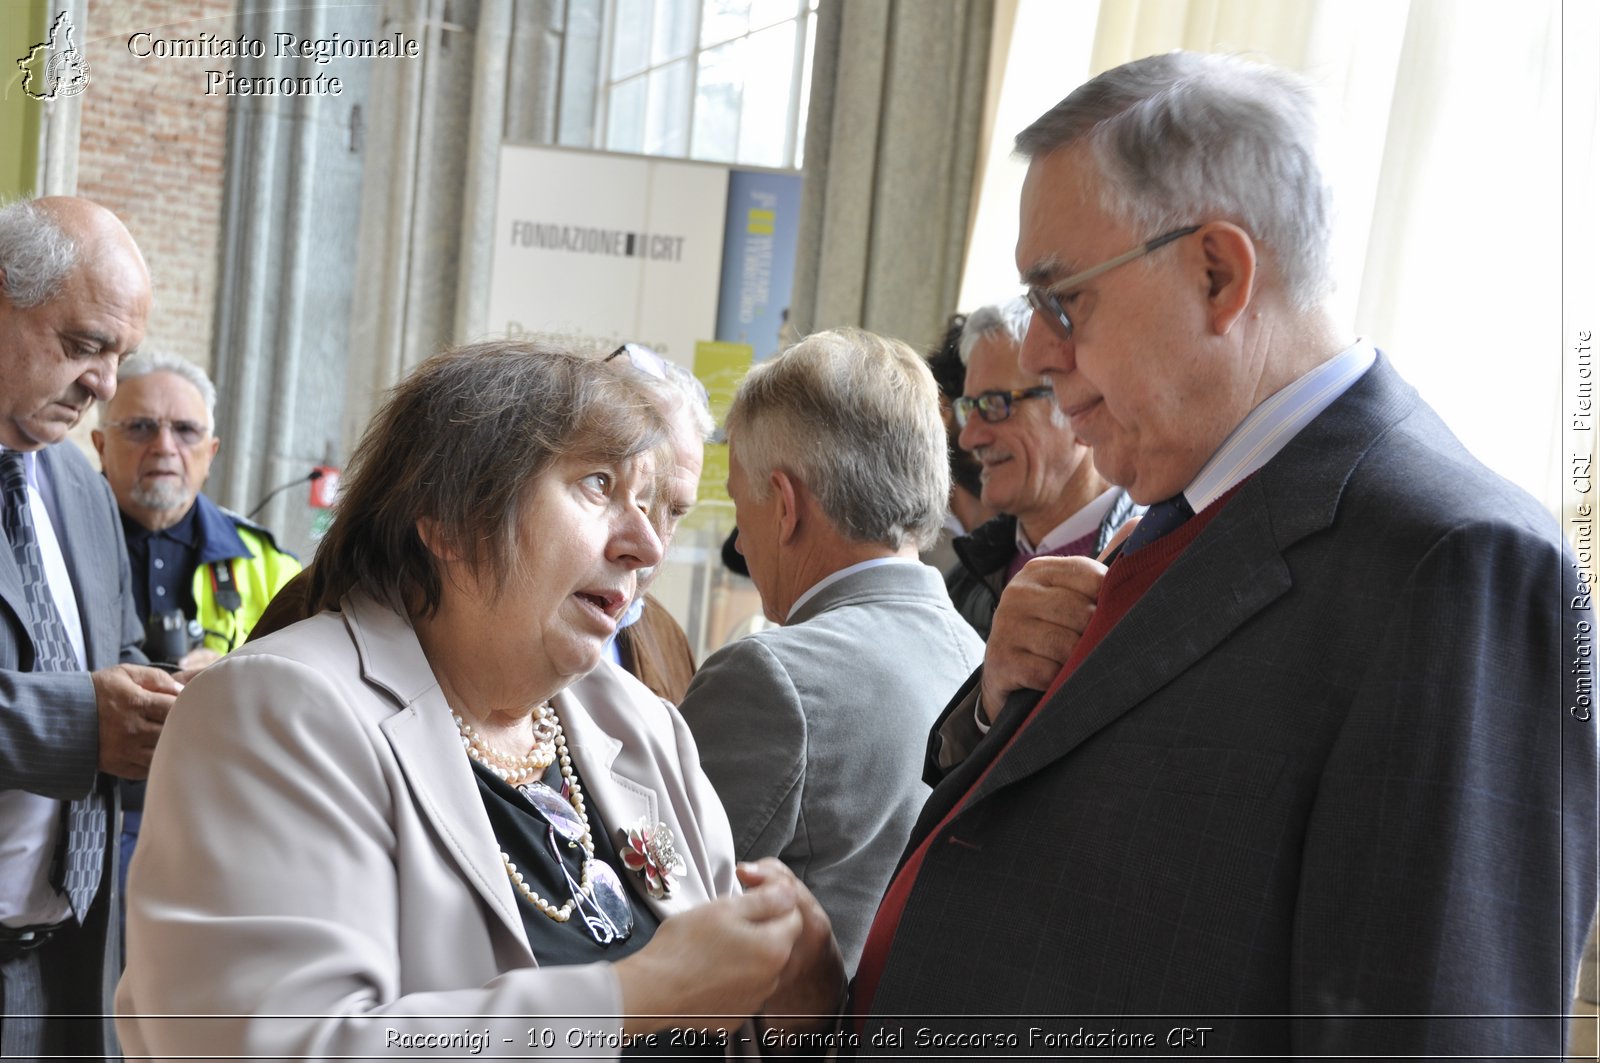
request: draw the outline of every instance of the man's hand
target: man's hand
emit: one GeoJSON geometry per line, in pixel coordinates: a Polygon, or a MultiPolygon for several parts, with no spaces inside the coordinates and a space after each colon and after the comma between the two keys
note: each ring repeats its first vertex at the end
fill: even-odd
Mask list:
{"type": "Polygon", "coordinates": [[[120,664],[91,673],[99,720],[99,771],[137,781],[146,777],[161,728],[177,693],[183,688],[174,677],[156,668],[127,664],[120,664]]]}
{"type": "Polygon", "coordinates": [[[220,659],[221,655],[206,646],[198,646],[183,656],[178,663],[180,675],[180,681],[185,682],[200,670],[220,659]]]}
{"type": "Polygon", "coordinates": [[[614,968],[622,991],[625,1034],[646,1034],[675,1025],[736,1029],[773,994],[792,955],[804,924],[794,879],[774,877],[745,893],[719,898],[663,921],[650,942],[637,952],[617,962],[614,968]]]}
{"type": "Polygon", "coordinates": [[[1042,556],[1029,560],[1002,593],[987,642],[979,704],[985,719],[992,725],[1011,693],[1019,689],[1046,690],[1068,659],[1091,619],[1107,569],[1105,563],[1136,528],[1141,517],[1126,521],[1107,543],[1099,558],[1042,556]]]}
{"type": "Polygon", "coordinates": [[[747,889],[754,889],[770,881],[788,880],[793,883],[802,920],[800,932],[772,995],[768,998],[763,1009],[768,1027],[793,1032],[830,1029],[842,1006],[847,983],[842,958],[827,915],[810,890],[794,876],[792,870],[775,858],[767,857],[755,863],[740,864],[737,870],[740,882],[747,889]]]}
{"type": "Polygon", "coordinates": [[[1044,690],[1057,675],[1091,620],[1107,567],[1089,557],[1040,557],[1030,560],[1005,588],[995,613],[985,653],[980,703],[985,718],[992,724],[1012,692],[1019,689],[1044,690]]]}

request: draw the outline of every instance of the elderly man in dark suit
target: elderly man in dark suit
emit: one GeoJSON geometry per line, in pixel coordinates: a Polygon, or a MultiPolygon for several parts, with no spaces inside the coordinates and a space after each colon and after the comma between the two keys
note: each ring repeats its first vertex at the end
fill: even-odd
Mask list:
{"type": "Polygon", "coordinates": [[[994,1056],[1114,1047],[1126,1055],[1200,1049],[1211,1056],[1558,1055],[1580,949],[1595,907],[1595,731],[1571,670],[1594,626],[1587,592],[1550,514],[1472,458],[1380,352],[1343,332],[1327,311],[1329,217],[1307,88],[1282,72],[1225,57],[1172,53],[1116,67],[1081,87],[1017,138],[1029,163],[1016,257],[1036,311],[1020,361],[1046,379],[1103,474],[1152,508],[1108,569],[1085,558],[1041,559],[1005,591],[982,668],[937,727],[929,771],[941,776],[873,925],[855,988],[867,1038],[903,1036],[908,1051],[988,1040],[994,1056]],[[949,1026],[901,1030],[903,1014],[970,1016],[949,1026]]]}
{"type": "Polygon", "coordinates": [[[853,969],[874,909],[929,788],[921,779],[920,737],[982,656],[982,642],[954,609],[937,570],[920,562],[916,550],[940,528],[948,495],[945,435],[932,376],[923,359],[904,344],[855,329],[816,334],[754,369],[741,386],[728,415],[729,491],[737,509],[738,541],[768,618],[781,625],[730,643],[705,661],[679,707],[698,743],[701,763],[727,808],[740,860],[777,855],[812,890],[830,917],[847,967],[853,969]]]}
{"type": "Polygon", "coordinates": [[[141,340],[151,300],[149,274],[130,234],[112,213],[84,199],[48,198],[0,207],[0,753],[0,1054],[26,1058],[55,1054],[116,1055],[110,1024],[94,1017],[107,1012],[118,969],[115,935],[108,932],[108,914],[115,909],[115,792],[110,776],[142,779],[178,683],[144,664],[117,506],[108,487],[66,435],[94,399],[109,400],[115,392],[118,364],[141,340]]]}

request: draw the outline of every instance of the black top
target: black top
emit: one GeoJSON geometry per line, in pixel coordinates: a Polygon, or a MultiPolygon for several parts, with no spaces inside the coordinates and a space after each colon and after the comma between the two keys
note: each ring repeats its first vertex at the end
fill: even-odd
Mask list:
{"type": "MultiPolygon", "coordinates": [[[[661,921],[642,898],[642,878],[623,867],[613,840],[593,803],[586,801],[585,809],[594,846],[594,860],[607,862],[622,880],[634,913],[634,926],[628,938],[602,945],[594,939],[576,910],[567,922],[559,923],[542,912],[512,884],[529,944],[543,967],[619,960],[641,949],[653,936],[661,921]]],[[[496,839],[532,889],[557,909],[571,897],[571,891],[548,841],[548,823],[516,789],[494,775],[492,771],[472,761],[478,787],[496,839]]],[[[625,1058],[723,1059],[719,1034],[679,1030],[660,1033],[623,1048],[625,1058]]],[[[581,881],[582,845],[569,847],[558,836],[556,851],[574,881],[581,881]]],[[[560,793],[562,781],[558,764],[550,766],[542,781],[560,793]]]]}

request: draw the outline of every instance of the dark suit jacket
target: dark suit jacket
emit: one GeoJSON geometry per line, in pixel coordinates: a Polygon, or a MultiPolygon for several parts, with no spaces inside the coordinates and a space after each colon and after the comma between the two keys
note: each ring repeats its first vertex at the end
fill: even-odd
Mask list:
{"type": "MultiPolygon", "coordinates": [[[[1595,906],[1595,721],[1577,719],[1574,662],[1586,661],[1594,619],[1556,525],[1536,503],[1477,463],[1384,359],[1250,480],[1068,679],[930,847],[905,909],[872,1007],[875,1015],[1018,1015],[960,1026],[1028,1038],[1028,1027],[1151,1032],[1147,1052],[1171,1052],[1173,1027],[1209,1026],[1206,1054],[1560,1053],[1561,1020],[1440,1016],[1560,1015],[1569,1005],[1578,955],[1595,906]]],[[[932,794],[909,843],[920,844],[1018,728],[1017,705],[932,794]]]]}
{"type": "MultiPolygon", "coordinates": [[[[34,650],[20,576],[9,546],[0,533],[0,789],[23,790],[66,801],[83,797],[97,786],[104,792],[109,817],[115,821],[115,789],[109,777],[97,773],[99,734],[95,697],[89,673],[32,673],[34,650]]],[[[73,443],[66,443],[46,448],[38,455],[54,493],[55,531],[62,545],[84,627],[87,662],[91,672],[124,661],[145,662],[138,649],[143,630],[134,612],[129,568],[117,507],[111,490],[73,443]]],[[[115,910],[115,830],[107,830],[105,876],[81,936],[85,954],[74,959],[82,995],[70,1001],[50,1002],[52,1012],[108,1012],[118,970],[115,935],[107,933],[108,913],[115,910]]],[[[106,1050],[114,1055],[114,1040],[106,1050]]]]}

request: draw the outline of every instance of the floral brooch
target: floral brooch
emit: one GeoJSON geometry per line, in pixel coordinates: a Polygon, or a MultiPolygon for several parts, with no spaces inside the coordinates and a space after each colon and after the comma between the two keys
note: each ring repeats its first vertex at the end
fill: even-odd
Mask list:
{"type": "Polygon", "coordinates": [[[624,842],[620,851],[621,860],[627,869],[642,876],[651,897],[660,900],[671,896],[674,878],[683,874],[685,865],[675,848],[672,832],[664,823],[658,822],[652,826],[647,820],[641,819],[637,825],[624,831],[624,842]]]}

